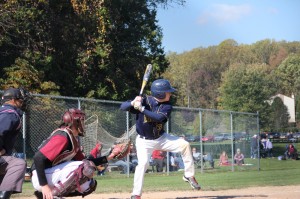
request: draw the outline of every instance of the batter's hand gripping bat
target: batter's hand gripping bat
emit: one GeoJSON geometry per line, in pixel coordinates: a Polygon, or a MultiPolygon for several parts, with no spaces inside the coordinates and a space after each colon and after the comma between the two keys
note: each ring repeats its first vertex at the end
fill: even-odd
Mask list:
{"type": "Polygon", "coordinates": [[[148,64],[145,71],[143,78],[142,86],[140,91],[139,96],[142,96],[143,92],[144,89],[149,79],[151,71],[152,71],[152,65],[150,64],[148,64]]]}

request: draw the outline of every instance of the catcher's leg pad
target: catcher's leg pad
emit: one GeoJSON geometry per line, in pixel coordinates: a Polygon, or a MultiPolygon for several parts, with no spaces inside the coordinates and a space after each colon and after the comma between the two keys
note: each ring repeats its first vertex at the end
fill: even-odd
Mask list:
{"type": "Polygon", "coordinates": [[[73,197],[80,196],[84,197],[90,194],[96,190],[97,185],[97,181],[93,179],[91,179],[89,186],[89,188],[85,191],[82,193],[81,193],[76,190],[75,191],[68,194],[69,195],[64,195],[64,197],[73,197]]]}
{"type": "Polygon", "coordinates": [[[63,183],[59,182],[52,190],[52,192],[53,196],[57,196],[61,197],[63,196],[67,196],[73,192],[77,189],[80,194],[82,192],[80,186],[81,185],[86,182],[92,178],[96,169],[95,165],[91,162],[87,160],[83,160],[83,164],[79,165],[79,167],[70,173],[67,180],[63,183]]]}

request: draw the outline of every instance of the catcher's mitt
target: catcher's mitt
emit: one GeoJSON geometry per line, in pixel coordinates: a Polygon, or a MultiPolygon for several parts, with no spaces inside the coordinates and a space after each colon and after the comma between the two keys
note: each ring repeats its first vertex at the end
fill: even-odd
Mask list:
{"type": "Polygon", "coordinates": [[[109,156],[113,157],[115,159],[122,159],[127,156],[127,155],[130,151],[130,147],[131,141],[129,140],[125,140],[116,144],[115,145],[112,150],[110,155],[109,156]]]}

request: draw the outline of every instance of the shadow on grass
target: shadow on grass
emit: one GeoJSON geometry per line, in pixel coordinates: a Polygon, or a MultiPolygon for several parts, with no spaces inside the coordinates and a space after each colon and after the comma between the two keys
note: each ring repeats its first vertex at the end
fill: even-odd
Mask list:
{"type": "MultiPolygon", "coordinates": [[[[265,195],[236,195],[220,196],[215,196],[211,195],[213,196],[201,196],[185,197],[178,197],[174,198],[175,199],[196,199],[200,198],[215,199],[223,199],[240,198],[255,198],[260,197],[258,198],[267,197],[269,196],[265,195]]],[[[173,199],[173,198],[165,198],[168,199],[173,199]]]]}
{"type": "MultiPolygon", "coordinates": [[[[185,197],[168,198],[164,198],[167,199],[199,199],[203,198],[210,199],[230,199],[234,198],[232,199],[241,198],[265,198],[263,197],[267,198],[269,196],[265,195],[236,195],[220,196],[215,196],[211,195],[213,196],[201,196],[185,197]]],[[[121,198],[108,198],[111,199],[123,199],[121,198]]]]}

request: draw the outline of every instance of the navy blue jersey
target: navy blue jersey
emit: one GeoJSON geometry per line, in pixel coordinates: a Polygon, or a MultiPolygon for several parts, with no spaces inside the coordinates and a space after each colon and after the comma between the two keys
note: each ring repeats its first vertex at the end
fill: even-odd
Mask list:
{"type": "Polygon", "coordinates": [[[164,128],[164,124],[167,122],[172,110],[172,105],[168,102],[163,102],[161,103],[157,101],[154,97],[150,96],[146,96],[143,100],[141,105],[146,107],[143,113],[139,111],[134,109],[135,108],[131,106],[131,101],[127,101],[122,103],[120,108],[122,109],[120,110],[128,111],[132,113],[136,114],[136,125],[137,133],[140,135],[150,139],[155,139],[159,137],[165,132],[164,128]]]}
{"type": "Polygon", "coordinates": [[[23,112],[18,108],[8,104],[4,104],[4,105],[0,107],[0,150],[4,149],[6,150],[6,154],[11,155],[16,139],[17,136],[20,131],[21,127],[21,118],[23,114],[23,112]]]}

